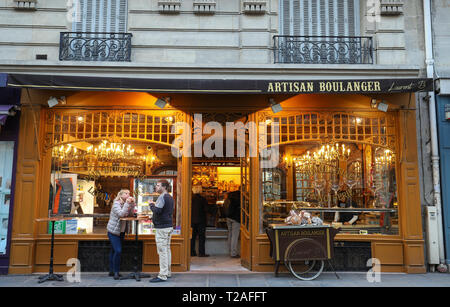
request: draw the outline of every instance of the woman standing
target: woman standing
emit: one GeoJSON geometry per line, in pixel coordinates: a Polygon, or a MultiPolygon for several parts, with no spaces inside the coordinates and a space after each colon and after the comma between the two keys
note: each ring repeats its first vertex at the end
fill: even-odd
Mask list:
{"type": "Polygon", "coordinates": [[[111,244],[110,259],[110,271],[109,276],[113,276],[115,280],[119,280],[120,261],[122,249],[122,242],[124,238],[126,223],[125,221],[121,221],[120,218],[129,216],[133,216],[134,212],[135,202],[134,198],[130,196],[130,190],[123,189],[118,194],[113,203],[110,214],[110,217],[107,225],[108,235],[111,244]]]}

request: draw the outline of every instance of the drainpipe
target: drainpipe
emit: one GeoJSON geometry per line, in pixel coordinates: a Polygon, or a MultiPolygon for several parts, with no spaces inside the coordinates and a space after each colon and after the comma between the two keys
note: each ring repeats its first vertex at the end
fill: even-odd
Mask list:
{"type": "MultiPolygon", "coordinates": [[[[433,186],[433,203],[436,208],[438,227],[439,253],[440,265],[445,264],[445,257],[443,233],[442,210],[440,180],[440,173],[439,154],[437,130],[435,95],[434,91],[432,92],[428,92],[429,98],[428,102],[429,104],[429,117],[430,125],[431,147],[432,174],[433,186]]],[[[427,71],[427,78],[432,78],[434,82],[434,62],[433,49],[432,30],[431,7],[431,0],[423,0],[424,18],[425,46],[427,71]]]]}

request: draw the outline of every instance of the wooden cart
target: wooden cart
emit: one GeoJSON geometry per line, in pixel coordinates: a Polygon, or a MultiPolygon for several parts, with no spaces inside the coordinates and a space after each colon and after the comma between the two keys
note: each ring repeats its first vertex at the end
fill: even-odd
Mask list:
{"type": "MultiPolygon", "coordinates": [[[[266,230],[271,246],[270,256],[275,260],[275,276],[277,276],[280,262],[282,261],[290,272],[296,277],[302,280],[312,280],[318,277],[323,271],[325,260],[327,260],[331,267],[334,269],[331,261],[334,254],[334,237],[340,230],[329,226],[288,225],[284,224],[271,224],[266,230]]],[[[335,272],[338,279],[339,277],[335,272]]]]}

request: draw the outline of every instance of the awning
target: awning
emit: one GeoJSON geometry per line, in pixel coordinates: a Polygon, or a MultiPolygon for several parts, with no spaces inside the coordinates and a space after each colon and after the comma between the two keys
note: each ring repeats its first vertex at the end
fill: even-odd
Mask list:
{"type": "Polygon", "coordinates": [[[340,93],[355,94],[405,93],[410,92],[433,91],[433,80],[420,78],[409,79],[399,78],[388,79],[326,80],[252,80],[222,79],[157,79],[106,77],[96,77],[49,75],[8,74],[7,86],[15,88],[25,88],[71,90],[118,91],[128,91],[158,93],[196,93],[239,94],[292,94],[317,93],[336,94],[340,93]]]}

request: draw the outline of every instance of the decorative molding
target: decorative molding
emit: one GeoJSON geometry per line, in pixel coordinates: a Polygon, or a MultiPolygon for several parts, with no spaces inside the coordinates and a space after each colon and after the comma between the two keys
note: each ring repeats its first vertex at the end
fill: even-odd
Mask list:
{"type": "Polygon", "coordinates": [[[216,10],[216,0],[195,0],[193,3],[193,7],[194,13],[199,14],[215,14],[216,10]]]}
{"type": "Polygon", "coordinates": [[[247,14],[263,14],[266,12],[267,2],[266,0],[243,0],[243,12],[247,14]]]}
{"type": "Polygon", "coordinates": [[[15,9],[20,10],[36,10],[37,2],[37,0],[14,0],[15,5],[15,9]]]}
{"type": "Polygon", "coordinates": [[[165,13],[176,14],[180,12],[181,2],[181,0],[164,0],[162,1],[158,1],[158,8],[160,13],[165,13]]]}
{"type": "Polygon", "coordinates": [[[404,1],[402,0],[381,0],[380,14],[383,15],[399,15],[403,14],[403,9],[404,1]]]}

